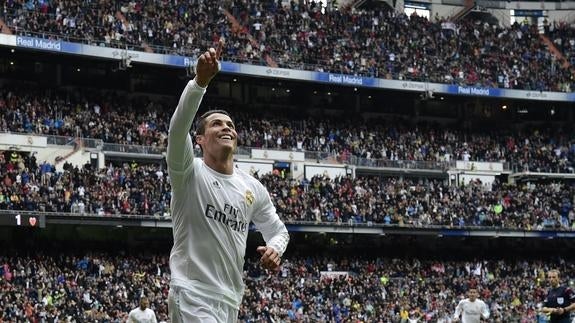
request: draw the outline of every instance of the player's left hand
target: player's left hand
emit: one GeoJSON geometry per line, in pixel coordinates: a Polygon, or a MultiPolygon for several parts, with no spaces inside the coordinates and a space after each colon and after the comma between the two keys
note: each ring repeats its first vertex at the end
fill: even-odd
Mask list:
{"type": "Polygon", "coordinates": [[[274,248],[266,246],[260,246],[257,248],[257,252],[261,254],[262,256],[260,260],[261,263],[264,268],[271,270],[278,271],[280,267],[281,260],[280,257],[278,253],[274,248]]]}

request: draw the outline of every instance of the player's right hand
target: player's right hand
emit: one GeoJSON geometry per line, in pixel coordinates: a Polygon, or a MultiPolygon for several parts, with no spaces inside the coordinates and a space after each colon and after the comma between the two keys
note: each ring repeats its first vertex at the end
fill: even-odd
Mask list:
{"type": "Polygon", "coordinates": [[[221,55],[223,47],[223,38],[218,43],[217,49],[211,48],[200,56],[198,59],[196,67],[196,75],[195,79],[197,84],[202,87],[206,87],[214,76],[219,72],[220,68],[220,64],[219,62],[221,55]]]}

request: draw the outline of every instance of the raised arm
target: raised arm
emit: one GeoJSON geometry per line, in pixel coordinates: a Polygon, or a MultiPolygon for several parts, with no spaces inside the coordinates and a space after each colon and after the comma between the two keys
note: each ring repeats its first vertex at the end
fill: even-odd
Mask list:
{"type": "Polygon", "coordinates": [[[166,158],[168,166],[171,171],[182,172],[188,169],[193,160],[193,144],[192,139],[189,133],[195,116],[207,87],[212,78],[216,75],[219,70],[219,61],[223,44],[220,40],[217,49],[211,48],[199,57],[196,68],[196,77],[188,83],[182,93],[175,111],[170,121],[168,137],[167,157],[166,158]]]}

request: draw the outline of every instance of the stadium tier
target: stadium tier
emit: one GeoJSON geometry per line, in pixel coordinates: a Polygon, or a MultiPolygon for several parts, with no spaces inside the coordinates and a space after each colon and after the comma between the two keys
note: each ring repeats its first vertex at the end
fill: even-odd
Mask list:
{"type": "MultiPolygon", "coordinates": [[[[209,48],[224,44],[219,72],[210,82],[196,116],[214,108],[229,111],[237,136],[238,149],[228,154],[231,174],[246,172],[262,183],[291,238],[278,271],[266,270],[256,248],[278,252],[260,237],[261,227],[246,225],[245,265],[237,256],[237,281],[246,283],[238,314],[238,322],[412,323],[421,322],[453,323],[457,304],[475,287],[491,314],[481,322],[506,323],[555,323],[556,316],[544,315],[544,301],[551,286],[549,270],[559,269],[561,286],[575,289],[575,128],[575,38],[573,1],[367,1],[61,0],[5,0],[0,11],[0,322],[125,322],[145,295],[159,322],[169,322],[168,293],[179,271],[170,269],[170,253],[178,220],[172,199],[180,173],[169,172],[166,157],[171,119],[183,89],[196,88],[202,70],[197,58],[209,48]]],[[[196,119],[189,132],[196,159],[205,157],[196,137],[200,128],[196,119]]],[[[221,236],[203,241],[210,255],[220,252],[221,236]]],[[[259,196],[248,190],[238,203],[252,204],[259,196]]],[[[225,211],[219,211],[218,226],[225,221],[225,211]]],[[[234,136],[216,137],[228,143],[234,136]]],[[[225,184],[208,182],[219,190],[225,184]]]]}
{"type": "Polygon", "coordinates": [[[71,41],[111,47],[129,48],[190,56],[198,56],[200,47],[207,47],[222,37],[226,39],[225,58],[236,62],[304,70],[309,70],[381,78],[512,89],[571,92],[573,82],[572,57],[574,45],[572,41],[573,27],[561,21],[541,22],[541,26],[516,22],[510,25],[500,21],[501,26],[481,20],[461,19],[455,24],[447,17],[436,16],[430,19],[392,10],[386,6],[368,10],[360,9],[323,8],[319,3],[262,1],[245,2],[195,1],[181,2],[149,1],[144,4],[126,1],[84,4],[82,0],[68,1],[8,1],[1,17],[12,32],[18,35],[71,41]],[[547,47],[552,43],[565,54],[559,58],[547,47]]]}

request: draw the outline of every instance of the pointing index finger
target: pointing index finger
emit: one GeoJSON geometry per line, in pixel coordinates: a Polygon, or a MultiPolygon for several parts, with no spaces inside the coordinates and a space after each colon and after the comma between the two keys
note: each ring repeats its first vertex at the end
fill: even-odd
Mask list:
{"type": "Polygon", "coordinates": [[[219,60],[221,56],[221,54],[223,50],[224,39],[221,36],[219,42],[218,40],[218,45],[216,51],[216,60],[219,60]]]}

